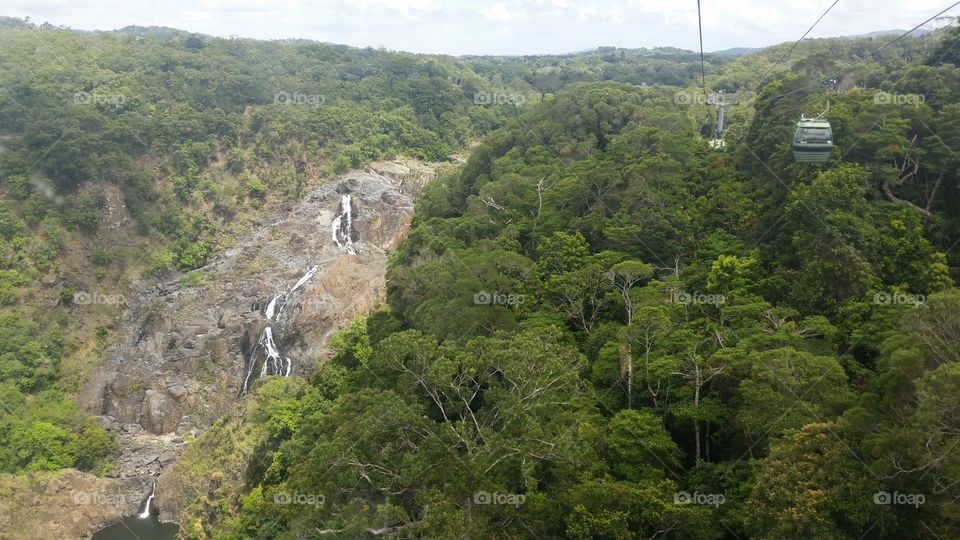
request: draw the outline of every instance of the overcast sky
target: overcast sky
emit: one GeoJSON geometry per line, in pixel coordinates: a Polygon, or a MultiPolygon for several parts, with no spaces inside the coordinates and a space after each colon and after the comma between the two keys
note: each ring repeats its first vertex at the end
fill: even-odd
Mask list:
{"type": "MultiPolygon", "coordinates": [[[[387,49],[449,54],[510,54],[563,53],[609,45],[629,48],[666,46],[698,50],[696,0],[175,0],[131,2],[127,0],[4,0],[0,14],[88,30],[111,30],[129,25],[166,26],[218,36],[238,36],[264,39],[301,38],[359,46],[383,46],[387,49]]],[[[702,0],[705,51],[740,47],[759,47],[798,39],[834,0],[702,0]]],[[[909,29],[951,4],[954,0],[841,0],[812,33],[812,37],[852,35],[887,29],[909,29]]],[[[960,15],[960,7],[947,14],[960,15]]]]}

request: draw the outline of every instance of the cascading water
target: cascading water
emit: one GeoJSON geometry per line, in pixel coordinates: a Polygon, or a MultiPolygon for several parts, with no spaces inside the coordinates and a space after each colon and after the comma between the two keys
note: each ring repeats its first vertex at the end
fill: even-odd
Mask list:
{"type": "Polygon", "coordinates": [[[352,199],[350,195],[342,195],[341,202],[342,213],[335,218],[331,224],[331,231],[332,239],[338,247],[345,248],[348,254],[355,255],[356,253],[353,242],[352,221],[352,199]]]}
{"type": "MultiPolygon", "coordinates": [[[[292,370],[292,360],[288,357],[282,357],[273,337],[272,326],[267,325],[262,331],[256,344],[252,349],[247,362],[247,371],[241,392],[240,397],[246,394],[253,371],[261,353],[264,357],[260,372],[260,378],[265,377],[271,373],[283,376],[289,376],[292,370]]],[[[318,270],[318,265],[313,265],[287,292],[275,295],[266,308],[264,314],[267,321],[274,322],[279,321],[283,310],[291,295],[311,279],[318,270]]]]}
{"type": "Polygon", "coordinates": [[[143,519],[149,518],[151,514],[151,504],[153,499],[154,499],[156,487],[156,480],[154,480],[152,490],[150,495],[146,501],[144,509],[139,515],[138,513],[138,518],[143,519]]]}
{"type": "MultiPolygon", "coordinates": [[[[268,325],[263,329],[251,351],[240,397],[246,394],[255,367],[262,355],[263,357],[259,376],[263,378],[272,373],[286,377],[292,372],[292,359],[282,356],[273,338],[272,326],[268,325]]],[[[341,195],[340,212],[331,222],[331,237],[336,246],[344,249],[349,255],[355,255],[352,213],[352,195],[341,195]]],[[[318,266],[314,265],[286,292],[278,294],[271,299],[263,313],[268,322],[278,322],[291,295],[311,279],[318,270],[318,266]]]]}
{"type": "Polygon", "coordinates": [[[283,296],[283,294],[277,294],[271,301],[266,309],[265,314],[267,320],[271,320],[273,316],[277,300],[283,296]]]}

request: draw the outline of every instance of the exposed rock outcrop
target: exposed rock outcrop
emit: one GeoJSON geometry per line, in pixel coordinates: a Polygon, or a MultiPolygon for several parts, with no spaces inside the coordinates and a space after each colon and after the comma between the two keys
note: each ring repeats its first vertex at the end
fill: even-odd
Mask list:
{"type": "MultiPolygon", "coordinates": [[[[431,168],[417,163],[396,161],[373,164],[365,170],[348,173],[316,189],[282,215],[263,223],[201,271],[203,278],[198,283],[187,278],[150,285],[128,299],[116,339],[103,353],[77,400],[119,435],[123,451],[114,470],[115,481],[136,480],[141,489],[137,501],[145,500],[151,489],[150,477],[174,461],[185,445],[185,437],[197,435],[230,409],[240,396],[248,371],[255,386],[264,358],[251,354],[268,323],[282,356],[290,358],[292,375],[307,375],[317,362],[329,357],[328,342],[331,335],[356,315],[370,311],[383,297],[387,256],[409,228],[415,198],[434,173],[431,168]],[[331,236],[331,222],[341,213],[345,194],[352,200],[352,255],[331,236]],[[268,321],[265,313],[272,298],[287,291],[315,264],[318,271],[286,299],[281,317],[268,321]]],[[[157,496],[163,520],[177,519],[179,502],[164,496],[160,481],[157,496]]]]}
{"type": "Polygon", "coordinates": [[[152,476],[133,476],[120,479],[99,477],[73,470],[55,472],[31,473],[23,475],[0,475],[0,498],[3,502],[0,514],[0,539],[50,538],[55,539],[89,538],[92,532],[119,521],[124,517],[138,512],[145,499],[143,493],[149,493],[153,483],[152,476]]]}

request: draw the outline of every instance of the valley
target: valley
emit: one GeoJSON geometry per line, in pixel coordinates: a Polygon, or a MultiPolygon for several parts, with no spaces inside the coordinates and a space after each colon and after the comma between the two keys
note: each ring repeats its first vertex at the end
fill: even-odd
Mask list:
{"type": "MultiPolygon", "coordinates": [[[[817,25],[879,17],[874,7],[835,2],[829,6],[763,7],[770,20],[787,18],[771,47],[703,47],[721,32],[715,16],[732,23],[745,17],[707,5],[677,5],[676,32],[696,21],[699,52],[666,46],[571,48],[575,53],[490,56],[414,53],[301,39],[255,39],[148,25],[91,31],[0,15],[0,539],[289,540],[304,538],[520,538],[720,540],[783,538],[862,540],[954,538],[960,530],[960,408],[960,26],[950,7],[898,6],[918,20],[873,19],[879,28],[912,28],[847,37],[814,37],[817,25]]],[[[433,16],[466,17],[453,3],[364,2],[371,19],[392,13],[384,35],[410,23],[409,40],[450,30],[423,26],[433,16]]],[[[531,24],[532,3],[497,4],[470,20],[498,31],[531,24]]],[[[552,2],[548,16],[618,27],[626,18],[582,9],[582,2],[552,2]]],[[[253,3],[235,12],[273,21],[282,10],[253,3]]],[[[639,20],[656,20],[651,3],[621,5],[639,20]]],[[[746,24],[775,27],[755,8],[746,24]]],[[[206,2],[196,12],[224,11],[206,2]]]]}
{"type": "MultiPolygon", "coordinates": [[[[162,521],[177,522],[186,493],[168,493],[165,488],[180,481],[165,474],[190,441],[199,436],[267,376],[309,377],[316,364],[331,356],[330,337],[355,317],[369,312],[384,301],[387,257],[409,228],[417,195],[436,173],[429,164],[408,160],[372,163],[363,169],[346,173],[310,192],[302,201],[290,205],[275,218],[264,221],[256,232],[198,271],[204,276],[198,283],[185,284],[178,280],[150,285],[129,293],[130,301],[121,318],[124,331],[98,360],[77,400],[106,428],[117,435],[121,448],[110,473],[103,479],[81,474],[82,490],[96,505],[84,505],[61,513],[54,521],[58,536],[80,538],[143,505],[158,482],[156,511],[162,521]]],[[[0,516],[0,522],[18,523],[7,530],[39,530],[50,525],[50,515],[36,514],[32,520],[19,515],[0,516]]],[[[55,506],[57,488],[36,494],[45,508],[55,506]]]]}

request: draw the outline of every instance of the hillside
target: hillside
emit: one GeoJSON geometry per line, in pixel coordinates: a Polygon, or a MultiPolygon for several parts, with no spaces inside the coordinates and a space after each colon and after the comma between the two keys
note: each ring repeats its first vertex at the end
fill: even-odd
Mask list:
{"type": "Polygon", "coordinates": [[[152,510],[178,524],[180,538],[418,537],[568,538],[902,538],[927,529],[938,538],[957,535],[957,412],[960,260],[955,246],[960,235],[960,75],[956,27],[908,38],[876,52],[885,37],[808,40],[751,52],[723,51],[706,56],[706,87],[740,97],[726,110],[725,151],[711,146],[717,112],[702,93],[699,53],[674,49],[598,49],[560,56],[464,57],[414,54],[313,42],[215,38],[170,28],[132,26],[113,32],[81,32],[2,17],[0,24],[0,178],[0,473],[10,501],[0,505],[0,524],[21,538],[43,528],[45,517],[24,508],[62,507],[55,528],[62,537],[81,537],[132,512],[156,489],[152,510]],[[798,117],[823,112],[833,125],[834,153],[823,167],[794,163],[790,144],[798,117]],[[923,504],[878,503],[886,493],[923,504]],[[818,82],[836,74],[836,86],[825,90],[818,82]],[[77,507],[63,507],[65,489],[77,507]]]}
{"type": "MultiPolygon", "coordinates": [[[[948,259],[956,233],[956,157],[943,147],[956,140],[956,67],[919,65],[889,74],[904,93],[917,79],[955,89],[917,107],[881,108],[869,90],[854,87],[833,97],[831,121],[839,127],[835,161],[821,169],[792,164],[786,121],[805,104],[781,101],[758,108],[743,140],[725,154],[711,150],[669,89],[595,83],[571,85],[483,139],[462,170],[430,185],[388,274],[388,306],[341,333],[337,355],[303,387],[279,397],[279,386],[266,395],[260,421],[235,417],[200,441],[201,447],[231,448],[231,433],[251,423],[262,430],[242,482],[206,486],[181,520],[182,538],[376,537],[607,538],[902,538],[924,529],[944,538],[959,529],[955,519],[956,407],[948,389],[958,385],[956,259],[948,259]],[[897,151],[928,155],[914,181],[941,186],[928,200],[886,163],[897,151]],[[882,188],[893,183],[912,203],[889,199],[882,188]],[[869,132],[878,115],[886,117],[886,129],[869,132]]],[[[794,85],[813,67],[801,67],[759,91],[759,100],[794,85]]],[[[199,453],[187,454],[192,470],[217,469],[199,453]]],[[[806,96],[809,108],[823,97],[815,91],[806,96]]]]}

